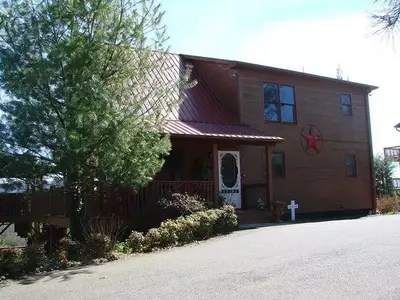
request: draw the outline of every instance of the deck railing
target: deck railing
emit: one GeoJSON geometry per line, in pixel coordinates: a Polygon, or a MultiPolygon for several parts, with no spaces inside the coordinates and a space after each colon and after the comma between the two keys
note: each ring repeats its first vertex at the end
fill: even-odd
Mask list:
{"type": "Polygon", "coordinates": [[[400,178],[393,178],[393,180],[394,188],[398,190],[400,189],[400,178]]]}
{"type": "Polygon", "coordinates": [[[131,205],[134,206],[127,210],[134,214],[137,213],[142,213],[154,209],[159,206],[158,201],[164,197],[170,197],[172,194],[177,193],[192,195],[198,195],[207,200],[212,201],[214,197],[214,181],[153,181],[147,186],[137,191],[137,192],[132,198],[131,205]]]}
{"type": "Polygon", "coordinates": [[[397,146],[393,147],[388,147],[384,148],[384,156],[386,157],[390,157],[395,160],[398,161],[400,160],[400,146],[397,146]]]}
{"type": "Polygon", "coordinates": [[[67,197],[62,190],[55,190],[53,191],[49,191],[31,194],[0,194],[0,216],[15,217],[25,217],[28,219],[37,219],[46,216],[67,216],[69,211],[69,206],[67,197]]]}
{"type": "MultiPolygon", "coordinates": [[[[190,195],[198,195],[208,200],[213,200],[214,190],[214,183],[211,181],[154,181],[137,191],[127,188],[113,187],[95,184],[95,185],[85,188],[85,217],[110,216],[116,216],[130,219],[139,218],[143,218],[150,215],[162,214],[161,208],[157,201],[164,197],[168,197],[174,193],[186,193],[190,195]]],[[[0,194],[0,217],[24,217],[28,220],[35,219],[40,219],[46,216],[70,216],[70,206],[68,196],[61,190],[55,190],[40,193],[28,194],[0,194]]]]}

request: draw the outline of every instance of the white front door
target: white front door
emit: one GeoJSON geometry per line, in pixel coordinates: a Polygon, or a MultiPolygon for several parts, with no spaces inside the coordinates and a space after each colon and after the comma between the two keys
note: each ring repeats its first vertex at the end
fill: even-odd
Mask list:
{"type": "Polygon", "coordinates": [[[240,170],[240,158],[239,151],[218,151],[219,186],[220,195],[224,198],[225,202],[235,205],[236,208],[241,208],[241,193],[240,170]]]}

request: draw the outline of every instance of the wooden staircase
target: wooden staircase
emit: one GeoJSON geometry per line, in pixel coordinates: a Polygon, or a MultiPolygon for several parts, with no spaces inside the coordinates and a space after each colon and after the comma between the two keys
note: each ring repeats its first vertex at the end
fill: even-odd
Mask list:
{"type": "Polygon", "coordinates": [[[275,222],[271,212],[267,210],[259,210],[253,209],[245,210],[241,210],[237,209],[236,213],[238,217],[238,221],[239,225],[259,224],[266,223],[270,223],[275,222]]]}

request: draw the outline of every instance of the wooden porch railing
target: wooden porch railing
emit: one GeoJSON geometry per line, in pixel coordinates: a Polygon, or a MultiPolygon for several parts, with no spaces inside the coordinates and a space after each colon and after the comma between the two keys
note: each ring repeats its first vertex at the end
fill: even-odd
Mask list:
{"type": "Polygon", "coordinates": [[[158,205],[157,203],[161,198],[170,196],[174,193],[179,193],[183,194],[186,193],[189,195],[198,195],[207,200],[213,200],[214,196],[214,181],[153,181],[147,186],[139,190],[132,198],[131,204],[136,207],[132,207],[128,210],[132,213],[137,212],[142,213],[142,212],[154,209],[158,205]]]}
{"type": "MultiPolygon", "coordinates": [[[[190,195],[198,195],[208,200],[213,200],[214,194],[214,182],[210,181],[154,181],[135,192],[134,190],[127,188],[105,186],[96,184],[85,189],[85,217],[103,217],[115,216],[132,220],[149,218],[156,215],[156,219],[162,218],[164,213],[158,202],[162,197],[167,197],[174,193],[186,193],[190,195]]],[[[12,217],[16,219],[39,220],[46,216],[69,216],[70,207],[68,195],[64,194],[62,190],[55,190],[30,195],[26,194],[0,194],[0,221],[5,218],[9,219],[12,217]]]]}
{"type": "Polygon", "coordinates": [[[45,216],[68,216],[69,206],[67,197],[62,190],[55,190],[53,191],[48,191],[40,193],[30,194],[0,194],[0,217],[6,217],[25,218],[29,220],[39,219],[45,216]]]}

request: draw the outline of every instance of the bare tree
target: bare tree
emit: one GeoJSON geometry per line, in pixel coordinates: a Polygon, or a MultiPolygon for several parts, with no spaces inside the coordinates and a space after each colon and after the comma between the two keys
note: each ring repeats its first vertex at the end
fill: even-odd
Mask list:
{"type": "Polygon", "coordinates": [[[374,0],[375,2],[379,2],[383,4],[382,9],[372,14],[372,17],[374,21],[374,27],[377,28],[377,32],[384,32],[392,34],[400,29],[400,0],[374,0]]]}
{"type": "Polygon", "coordinates": [[[343,80],[343,71],[340,65],[341,64],[338,64],[336,70],[336,78],[340,80],[343,80]]]}

